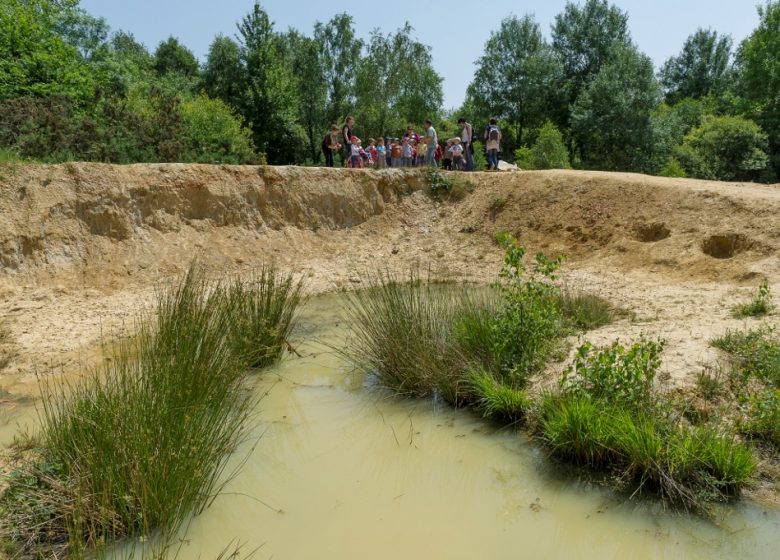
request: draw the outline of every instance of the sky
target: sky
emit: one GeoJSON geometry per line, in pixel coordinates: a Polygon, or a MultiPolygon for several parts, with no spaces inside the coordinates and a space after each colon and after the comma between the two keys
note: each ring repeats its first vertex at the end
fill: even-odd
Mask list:
{"type": "MultiPolygon", "coordinates": [[[[263,0],[261,5],[275,25],[277,32],[293,28],[310,36],[316,21],[329,21],[333,15],[346,11],[353,16],[358,37],[367,39],[372,30],[395,31],[408,20],[415,29],[416,39],[431,47],[434,67],[443,78],[444,108],[460,107],[475,70],[474,63],[482,53],[491,31],[497,30],[502,19],[511,15],[534,14],[548,40],[555,16],[563,11],[567,0],[414,0],[407,2],[330,2],[323,0],[263,0]],[[389,3],[403,7],[390,9],[389,3]]],[[[164,39],[174,35],[203,61],[215,36],[221,34],[233,37],[236,33],[236,24],[253,6],[255,0],[134,0],[81,0],[81,6],[93,15],[105,18],[113,30],[129,31],[152,51],[164,39]]],[[[631,36],[642,51],[651,57],[657,69],[670,57],[679,54],[685,39],[699,28],[711,28],[719,33],[731,35],[736,46],[758,26],[757,6],[764,0],[611,0],[612,4],[628,13],[631,36]]]]}

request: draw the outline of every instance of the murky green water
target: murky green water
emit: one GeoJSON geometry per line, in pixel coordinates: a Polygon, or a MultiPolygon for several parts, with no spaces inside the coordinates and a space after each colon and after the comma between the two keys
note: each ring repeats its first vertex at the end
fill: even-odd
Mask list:
{"type": "Polygon", "coordinates": [[[258,412],[255,438],[236,453],[233,466],[246,461],[238,475],[205,513],[193,519],[183,538],[179,559],[214,558],[233,541],[244,543],[245,553],[257,548],[255,559],[465,559],[584,558],[611,559],[724,558],[746,560],[780,558],[780,513],[745,504],[725,507],[716,523],[664,511],[657,504],[631,502],[610,492],[558,476],[540,450],[514,431],[499,431],[471,414],[429,401],[401,401],[364,385],[321,342],[338,342],[345,334],[338,316],[339,298],[327,297],[310,302],[304,312],[297,349],[302,357],[289,357],[277,368],[265,374],[257,389],[266,393],[258,412]]]}

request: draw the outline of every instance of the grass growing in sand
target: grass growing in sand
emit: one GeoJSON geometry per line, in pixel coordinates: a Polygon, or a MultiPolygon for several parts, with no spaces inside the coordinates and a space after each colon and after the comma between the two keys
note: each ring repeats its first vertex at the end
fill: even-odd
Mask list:
{"type": "Polygon", "coordinates": [[[736,306],[732,311],[732,315],[736,318],[757,317],[765,316],[772,310],[771,297],[768,281],[765,279],[759,287],[753,299],[748,303],[736,306]]]}
{"type": "Polygon", "coordinates": [[[116,358],[74,385],[44,384],[41,440],[42,446],[36,463],[16,472],[0,502],[5,543],[14,549],[16,557],[81,557],[109,542],[128,537],[166,536],[174,534],[190,515],[206,508],[224,482],[227,458],[242,438],[254,401],[245,384],[248,366],[278,359],[300,298],[300,286],[270,267],[251,282],[210,285],[201,271],[193,266],[181,282],[161,292],[154,317],[143,324],[133,342],[120,349],[116,358]]]}

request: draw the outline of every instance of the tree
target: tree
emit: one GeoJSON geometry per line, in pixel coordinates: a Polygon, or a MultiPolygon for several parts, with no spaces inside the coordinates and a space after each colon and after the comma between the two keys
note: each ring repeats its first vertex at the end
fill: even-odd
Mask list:
{"type": "Polygon", "coordinates": [[[716,31],[699,29],[685,41],[681,54],[667,60],[660,72],[660,80],[665,89],[667,102],[674,103],[685,98],[698,99],[713,94],[718,94],[725,88],[729,80],[729,76],[732,41],[730,36],[719,36],[716,31]]]}
{"type": "Polygon", "coordinates": [[[515,163],[522,169],[528,170],[543,169],[571,169],[568,151],[564,143],[562,133],[549,121],[538,131],[536,140],[530,147],[524,146],[515,151],[515,163]]]}
{"type": "Polygon", "coordinates": [[[248,78],[247,73],[242,61],[241,47],[233,40],[220,35],[215,38],[210,47],[201,76],[200,86],[210,97],[220,99],[237,110],[241,110],[244,104],[248,78]]]}
{"type": "Polygon", "coordinates": [[[74,47],[85,60],[91,60],[98,50],[106,44],[110,29],[105,19],[94,17],[84,10],[74,7],[62,10],[56,17],[54,23],[54,30],[70,45],[74,47]]]}
{"type": "Polygon", "coordinates": [[[328,85],[325,79],[321,45],[316,39],[303,36],[296,31],[291,30],[282,37],[285,50],[285,59],[289,61],[294,76],[296,81],[299,94],[299,106],[298,119],[306,134],[307,140],[308,156],[312,163],[318,163],[322,154],[321,141],[329,126],[326,115],[326,109],[328,85]]]}
{"type": "Polygon", "coordinates": [[[581,7],[570,2],[567,3],[563,13],[556,16],[552,31],[552,46],[561,57],[566,78],[570,83],[569,93],[572,103],[576,100],[590,77],[596,75],[609,60],[616,44],[625,46],[631,42],[628,30],[628,14],[609,4],[607,0],[586,0],[585,5],[581,7]]]}
{"type": "Polygon", "coordinates": [[[385,34],[375,31],[371,34],[366,55],[360,62],[356,79],[356,103],[355,112],[361,127],[379,134],[394,133],[411,123],[422,124],[427,118],[434,119],[438,113],[443,99],[441,76],[433,69],[430,48],[411,37],[414,29],[407,23],[394,33],[385,34]],[[391,51],[394,55],[388,56],[391,51]]]}
{"type": "Polygon", "coordinates": [[[363,44],[361,40],[356,37],[353,25],[353,18],[345,12],[333,17],[326,25],[319,22],[315,23],[314,37],[321,46],[321,59],[324,64],[325,81],[329,86],[326,116],[328,122],[341,122],[354,107],[354,92],[357,69],[361,56],[363,44]]]}
{"type": "Polygon", "coordinates": [[[305,138],[304,132],[297,123],[298,98],[295,80],[282,55],[281,39],[273,32],[273,25],[265,12],[256,1],[252,11],[244,17],[238,27],[241,41],[241,61],[246,70],[247,82],[245,97],[242,106],[242,114],[251,127],[255,146],[267,156],[269,163],[284,164],[299,161],[305,138]]]}
{"type": "Polygon", "coordinates": [[[684,169],[688,176],[706,179],[746,181],[758,179],[769,160],[766,152],[768,147],[767,136],[756,123],[742,117],[723,116],[721,117],[709,116],[704,119],[702,125],[692,130],[685,138],[682,145],[675,151],[675,155],[684,169]]]}
{"type": "Polygon", "coordinates": [[[256,162],[249,131],[243,128],[241,122],[223,101],[201,95],[182,103],[181,110],[186,146],[180,160],[187,162],[243,164],[256,162]]]}
{"type": "Polygon", "coordinates": [[[158,75],[162,76],[174,72],[189,77],[195,77],[198,72],[198,63],[194,54],[183,45],[179,43],[178,39],[171,36],[166,40],[160,43],[154,54],[154,62],[153,66],[158,75]]]}
{"type": "MultiPolygon", "coordinates": [[[[523,133],[525,129],[538,127],[549,118],[561,123],[565,118],[566,97],[563,76],[563,67],[559,55],[545,43],[539,26],[530,15],[519,18],[513,16],[502,20],[499,30],[492,33],[486,44],[484,54],[477,60],[477,69],[467,92],[469,101],[483,120],[493,117],[503,120],[514,128],[513,134],[518,144],[524,141],[523,133]]],[[[511,150],[512,146],[504,141],[507,148],[511,150]]]]}
{"type": "Polygon", "coordinates": [[[56,25],[64,11],[75,7],[77,1],[61,2],[50,0],[28,0],[24,2],[0,2],[0,100],[28,95],[38,96],[61,95],[80,100],[88,98],[92,92],[93,82],[88,66],[75,48],[67,43],[57,31],[56,25]]]}
{"type": "Polygon", "coordinates": [[[653,142],[651,116],[660,99],[660,88],[655,78],[651,60],[631,45],[615,45],[609,60],[588,84],[573,106],[571,134],[585,166],[608,170],[649,170],[648,155],[653,142]]]}
{"type": "Polygon", "coordinates": [[[759,122],[763,129],[769,132],[769,147],[775,176],[780,174],[780,94],[780,56],[780,2],[769,0],[765,6],[757,8],[761,20],[757,28],[741,45],[736,56],[740,79],[740,92],[748,103],[747,112],[759,122]]]}

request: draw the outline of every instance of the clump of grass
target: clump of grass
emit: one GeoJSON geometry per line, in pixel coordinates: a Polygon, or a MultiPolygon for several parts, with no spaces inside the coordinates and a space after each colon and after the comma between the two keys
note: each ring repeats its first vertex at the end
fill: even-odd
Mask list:
{"type": "Polygon", "coordinates": [[[434,168],[430,168],[425,174],[426,181],[431,197],[435,200],[441,200],[445,198],[452,201],[458,201],[462,200],[475,189],[475,185],[471,181],[444,175],[434,168]]]}
{"type": "Polygon", "coordinates": [[[494,198],[491,202],[489,206],[490,213],[492,218],[495,218],[504,208],[508,202],[507,198],[499,196],[499,197],[494,198]]]}
{"type": "Polygon", "coordinates": [[[770,288],[766,279],[764,279],[757,291],[753,299],[748,303],[736,306],[732,311],[734,318],[758,317],[767,315],[772,309],[770,288]]]}
{"type": "Polygon", "coordinates": [[[12,359],[13,355],[11,348],[11,337],[10,332],[4,325],[0,324],[0,370],[2,370],[9,365],[12,359]]]}
{"type": "Polygon", "coordinates": [[[711,345],[728,353],[734,361],[734,377],[742,384],[748,383],[750,379],[754,378],[773,387],[780,387],[780,345],[773,335],[772,331],[766,328],[744,331],[728,331],[722,336],[711,341],[711,345]]]}
{"type": "Polygon", "coordinates": [[[477,370],[469,373],[472,397],[472,405],[486,417],[490,417],[504,421],[513,422],[520,420],[530,407],[531,402],[525,391],[506,385],[495,378],[493,374],[485,370],[477,370]]]}
{"type": "MultiPolygon", "coordinates": [[[[279,324],[239,316],[248,309],[268,318],[280,307],[286,310],[298,300],[291,279],[282,282],[272,269],[266,270],[255,284],[212,286],[194,265],[182,281],[159,294],[155,318],[142,324],[136,337],[119,348],[116,357],[75,384],[53,383],[43,384],[41,464],[55,466],[50,470],[32,465],[0,500],[0,508],[5,513],[3,525],[14,529],[11,535],[19,554],[50,556],[63,550],[71,557],[80,557],[106,543],[123,537],[143,537],[160,532],[164,538],[175,533],[192,513],[199,514],[210,502],[225,481],[227,458],[241,439],[255,399],[245,386],[246,369],[257,355],[255,343],[273,343],[281,347],[281,337],[258,333],[245,336],[252,344],[236,340],[236,329],[261,326],[274,332],[285,332],[293,312],[277,313],[279,324]],[[31,498],[33,515],[16,505],[31,498]]],[[[281,348],[265,349],[258,355],[278,357],[281,348]]]]}
{"type": "Polygon", "coordinates": [[[573,376],[571,370],[564,375],[559,393],[546,396],[541,403],[539,429],[553,454],[565,460],[594,469],[608,471],[636,492],[649,490],[685,507],[704,508],[707,502],[735,495],[754,473],[756,463],[749,449],[730,437],[723,436],[709,428],[685,428],[666,415],[666,410],[653,391],[653,384],[660,361],[661,343],[642,340],[627,349],[617,344],[594,353],[590,344],[580,348],[573,376]]]}
{"type": "Polygon", "coordinates": [[[232,319],[233,340],[236,345],[235,351],[253,368],[262,368],[279,361],[294,324],[294,316],[302,301],[302,281],[295,281],[291,275],[285,276],[279,274],[274,267],[264,267],[248,279],[236,279],[228,286],[228,298],[232,319]]]}
{"type": "Polygon", "coordinates": [[[614,308],[610,302],[600,296],[583,292],[574,292],[566,290],[562,290],[559,297],[559,306],[563,314],[572,324],[576,328],[584,330],[592,330],[614,322],[614,308]]]}
{"type": "Polygon", "coordinates": [[[724,388],[723,383],[719,376],[707,370],[704,370],[697,375],[696,382],[699,394],[706,400],[711,401],[716,399],[724,393],[724,388]]]}

